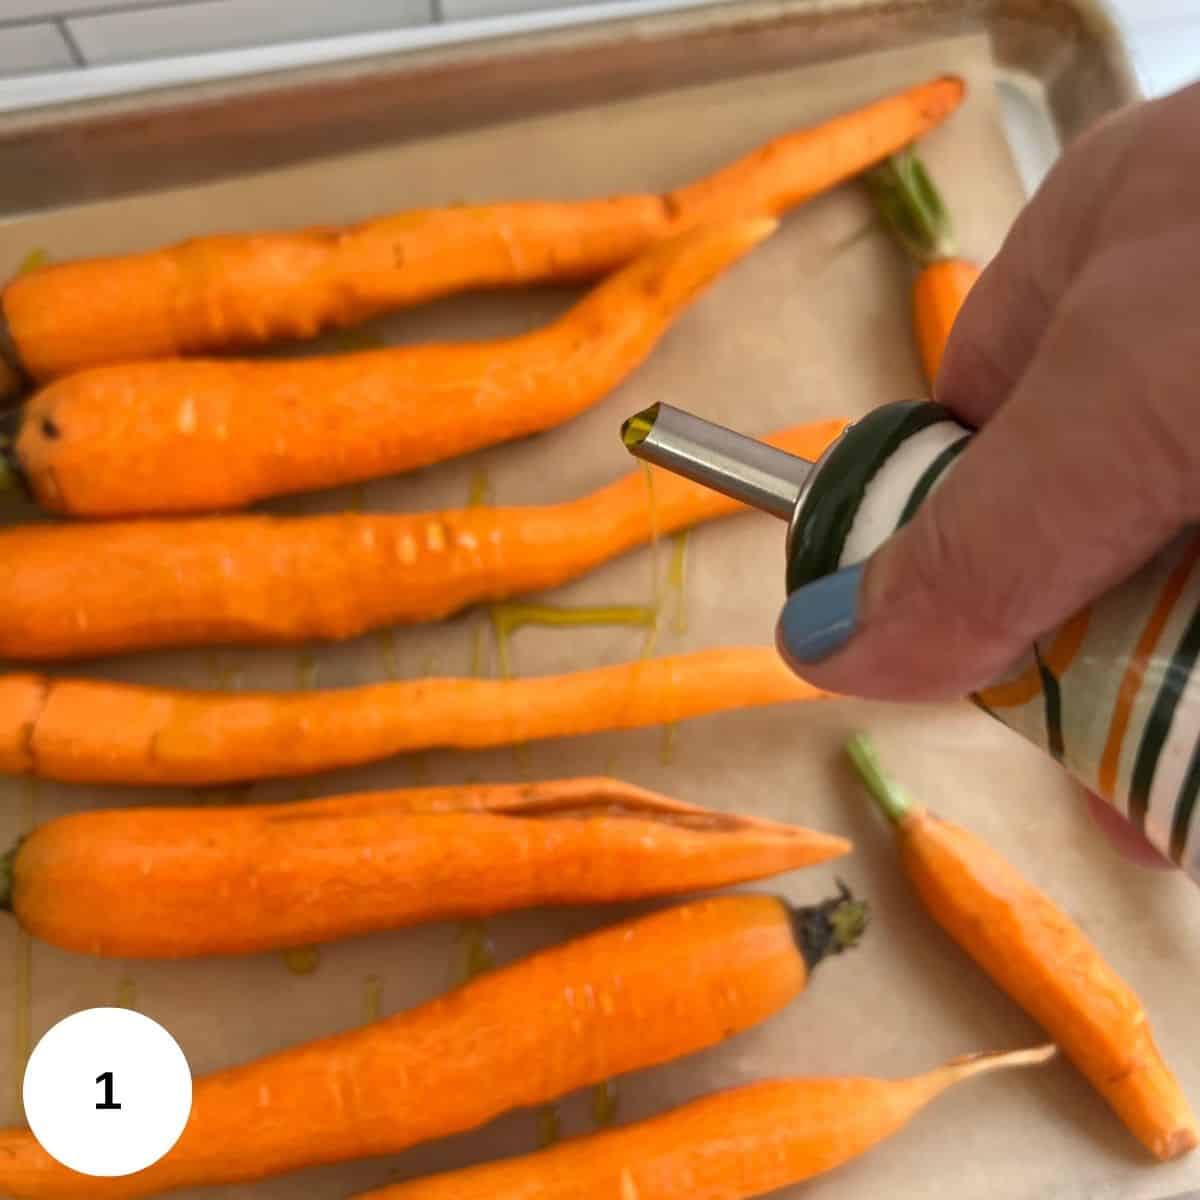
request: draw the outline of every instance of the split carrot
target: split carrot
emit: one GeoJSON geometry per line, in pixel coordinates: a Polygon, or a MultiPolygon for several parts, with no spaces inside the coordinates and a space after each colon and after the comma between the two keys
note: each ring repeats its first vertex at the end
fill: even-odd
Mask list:
{"type": "Polygon", "coordinates": [[[404,212],[344,229],[204,237],[148,253],[52,265],[6,285],[0,304],[27,372],[42,380],[104,363],[240,349],[283,338],[302,338],[456,292],[598,277],[633,259],[655,241],[700,224],[746,215],[778,215],[864,170],[941,122],[959,105],[965,89],[960,78],[935,78],[818,125],[785,134],[709,176],[665,195],[627,195],[598,200],[477,205],[404,212]]]}
{"type": "Polygon", "coordinates": [[[496,680],[436,677],[325,691],[237,692],[193,691],[104,681],[23,674],[0,675],[0,771],[74,782],[178,785],[216,784],[303,774],[374,761],[405,752],[434,748],[484,748],[543,739],[672,723],[710,713],[823,698],[825,694],[794,676],[770,646],[715,649],[636,661],[560,675],[496,680]]]}
{"type": "Polygon", "coordinates": [[[959,254],[949,214],[938,189],[916,152],[908,148],[866,174],[866,179],[883,219],[918,268],[912,295],[914,331],[927,383],[933,385],[953,326],[969,292],[981,273],[979,266],[959,254]]]}
{"type": "Polygon", "coordinates": [[[6,461],[48,512],[94,517],[226,509],[267,497],[351,483],[419,467],[556,426],[598,402],[647,357],[673,320],[703,287],[775,230],[775,220],[761,217],[698,228],[655,247],[598,286],[559,320],[533,333],[490,343],[421,345],[305,359],[260,361],[174,360],[99,367],[53,382],[10,416],[6,461]]]}
{"type": "Polygon", "coordinates": [[[399,1152],[410,1145],[477,1127],[509,1109],[542,1104],[579,1088],[696,1052],[767,1019],[801,993],[818,962],[853,945],[866,926],[866,906],[845,894],[821,905],[795,911],[770,896],[736,895],[692,903],[599,931],[481,976],[439,999],[408,1012],[196,1080],[189,1124],[175,1147],[160,1161],[138,1174],[116,1179],[87,1178],[58,1165],[25,1129],[0,1132],[0,1193],[23,1200],[124,1200],[176,1188],[262,1179],[314,1165],[399,1152]]]}
{"type": "Polygon", "coordinates": [[[1200,1129],[1178,1082],[1158,1051],[1141,1000],[1067,915],[992,848],[966,830],[916,807],[903,789],[886,776],[869,741],[860,735],[849,743],[850,756],[879,805],[897,829],[902,864],[926,908],[947,933],[1056,1041],[1064,1053],[1107,1101],[1131,1132],[1160,1160],[1176,1158],[1197,1146],[1200,1129]]]}
{"type": "Polygon", "coordinates": [[[901,1079],[851,1078],[780,1079],[760,1082],[701,1098],[665,1114],[622,1128],[576,1139],[541,1152],[411,1181],[362,1194],[356,1200],[575,1200],[583,1196],[632,1200],[747,1200],[820,1175],[860,1155],[896,1133],[944,1091],[968,1079],[994,1071],[1042,1064],[1054,1055],[1053,1046],[1034,1049],[963,1057],[919,1076],[901,1079]]]}
{"type": "MultiPolygon", "coordinates": [[[[553,588],[653,537],[742,509],[736,502],[666,471],[654,470],[654,512],[650,511],[644,474],[637,471],[596,492],[561,504],[515,508],[479,508],[409,515],[341,514],[299,518],[244,516],[10,527],[0,531],[0,560],[8,564],[0,622],[0,654],[13,659],[56,660],[171,646],[214,644],[275,644],[350,637],[384,625],[437,620],[474,603],[553,588]]],[[[814,460],[845,426],[842,420],[827,420],[783,430],[768,441],[814,460]]]]}
{"type": "Polygon", "coordinates": [[[726,886],[818,863],[849,852],[847,840],[791,825],[704,809],[608,778],[582,778],[530,784],[488,784],[381,792],[304,802],[253,806],[100,810],[60,817],[36,828],[0,863],[0,902],[32,936],[65,949],[105,957],[170,959],[258,952],[313,944],[422,922],[481,917],[528,907],[622,902],[726,886]]]}

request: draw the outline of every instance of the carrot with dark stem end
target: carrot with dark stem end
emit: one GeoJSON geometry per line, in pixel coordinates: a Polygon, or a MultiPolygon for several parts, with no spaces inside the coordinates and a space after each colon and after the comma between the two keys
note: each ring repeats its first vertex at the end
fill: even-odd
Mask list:
{"type": "Polygon", "coordinates": [[[812,127],[785,134],[705,178],[665,195],[628,195],[599,200],[471,205],[399,213],[350,228],[204,237],[153,252],[53,265],[7,284],[0,305],[26,370],[43,380],[102,363],[240,349],[284,338],[305,338],[379,314],[465,290],[593,278],[623,265],[660,239],[701,224],[747,215],[779,215],[854,175],[936,126],[959,105],[965,88],[960,78],[933,79],[812,127]]]}
{"type": "Polygon", "coordinates": [[[851,1160],[897,1132],[943,1092],[968,1079],[995,1071],[1039,1065],[1054,1056],[1053,1046],[1034,1049],[963,1057],[919,1076],[899,1079],[851,1078],[784,1079],[765,1081],[707,1096],[662,1115],[626,1127],[573,1140],[541,1152],[407,1182],[362,1194],[356,1200],[580,1200],[583,1196],[623,1200],[747,1200],[820,1175],[851,1160]]]}
{"type": "Polygon", "coordinates": [[[918,268],[912,294],[914,332],[927,381],[933,385],[952,327],[970,290],[981,273],[978,265],[960,255],[949,214],[937,187],[916,152],[909,147],[866,174],[865,179],[886,224],[918,268]]]}
{"type": "Polygon", "coordinates": [[[775,229],[773,218],[758,217],[695,229],[650,250],[594,290],[556,322],[528,334],[495,342],[421,345],[305,359],[252,361],[182,360],[120,364],[85,371],[48,385],[22,409],[6,415],[9,472],[22,479],[43,509],[68,515],[97,517],[227,509],[272,496],[356,482],[420,467],[557,426],[597,403],[644,360],[688,301],[775,229]]]}
{"type": "MultiPolygon", "coordinates": [[[[13,659],[56,660],[160,647],[211,644],[275,644],[350,637],[382,625],[438,620],[466,606],[552,588],[655,536],[740,510],[739,504],[669,472],[654,469],[652,512],[644,472],[635,472],[594,493],[560,504],[518,508],[480,508],[409,515],[352,513],[298,518],[244,516],[10,527],[0,531],[0,560],[8,564],[0,613],[0,654],[13,659]]],[[[814,460],[846,425],[839,419],[786,429],[768,441],[814,460]]]]}
{"type": "Polygon", "coordinates": [[[701,715],[772,704],[816,700],[827,695],[793,675],[770,646],[714,649],[551,676],[495,680],[437,677],[324,691],[238,692],[199,691],[27,674],[0,675],[0,771],[75,782],[197,785],[306,774],[430,748],[484,748],[566,736],[674,723],[701,715]]]}
{"type": "Polygon", "coordinates": [[[176,1188],[256,1180],[323,1163],[395,1153],[411,1145],[476,1127],[510,1109],[545,1103],[579,1088],[696,1052],[763,1021],[801,993],[816,964],[856,943],[867,922],[866,906],[846,894],[820,905],[795,911],[771,896],[736,895],[693,903],[605,929],[478,977],[452,993],[409,1012],[196,1080],[189,1124],[173,1150],[141,1173],[117,1179],[87,1178],[54,1162],[27,1130],[0,1131],[0,1193],[23,1200],[126,1200],[176,1188]]]}
{"type": "Polygon", "coordinates": [[[715,888],[761,878],[835,858],[851,849],[846,840],[791,825],[704,809],[609,778],[583,778],[530,784],[488,784],[381,792],[304,802],[253,806],[100,810],[60,817],[34,829],[0,864],[0,908],[8,907],[28,934],[62,948],[106,957],[175,958],[238,954],[300,946],[424,922],[485,916],[536,906],[615,903],[715,888]]]}
{"type": "Polygon", "coordinates": [[[1160,1160],[1172,1159],[1196,1147],[1200,1129],[1179,1084],[1157,1049],[1141,1000],[1065,913],[989,846],[967,830],[915,806],[903,788],[886,776],[868,739],[859,734],[848,744],[849,755],[875,799],[896,828],[904,869],[929,913],[978,965],[1047,1032],[1141,1142],[1160,1160]]]}

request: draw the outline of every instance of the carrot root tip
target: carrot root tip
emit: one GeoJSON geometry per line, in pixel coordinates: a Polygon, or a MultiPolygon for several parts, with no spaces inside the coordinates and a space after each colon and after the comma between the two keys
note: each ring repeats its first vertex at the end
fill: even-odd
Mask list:
{"type": "Polygon", "coordinates": [[[857,944],[869,924],[870,908],[867,902],[856,899],[847,885],[838,880],[839,895],[817,905],[791,910],[792,927],[797,946],[810,971],[826,958],[844,952],[857,944]]]}

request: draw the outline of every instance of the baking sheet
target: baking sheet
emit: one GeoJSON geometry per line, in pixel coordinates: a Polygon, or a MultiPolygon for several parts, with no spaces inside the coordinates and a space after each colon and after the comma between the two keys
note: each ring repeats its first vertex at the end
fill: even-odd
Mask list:
{"type": "MultiPolygon", "coordinates": [[[[854,857],[767,885],[802,903],[828,894],[837,873],[874,902],[876,922],[860,951],[823,965],[809,992],[770,1023],[690,1061],[625,1079],[618,1086],[619,1120],[636,1119],[709,1090],[780,1072],[904,1074],[967,1051],[1032,1044],[1039,1034],[943,937],[906,891],[885,830],[840,758],[844,736],[861,726],[874,730],[884,757],[919,796],[990,840],[1057,897],[1144,995],[1161,1042],[1192,1096],[1200,1099],[1200,1046],[1194,1036],[1200,905],[1186,881],[1123,864],[1091,829],[1076,790],[1031,748],[969,706],[894,708],[849,701],[720,716],[679,726],[474,754],[437,753],[215,796],[230,802],[310,796],[366,787],[607,772],[702,803],[799,821],[854,837],[854,857]]],[[[205,231],[346,221],[394,207],[528,195],[566,196],[670,186],[702,172],[769,136],[949,69],[967,78],[971,97],[948,125],[930,135],[924,151],[956,214],[964,249],[981,260],[995,252],[1022,194],[1000,127],[987,41],[973,36],[804,69],[772,73],[479,130],[196,188],[80,207],[0,226],[0,274],[40,246],[56,258],[134,249],[205,231]]],[[[598,487],[632,467],[616,435],[621,418],[659,398],[752,433],[834,413],[851,414],[922,391],[908,327],[907,270],[853,187],[812,202],[692,307],[637,376],[568,427],[407,476],[273,506],[277,511],[410,510],[462,504],[480,477],[496,503],[554,502],[598,487]]],[[[92,1004],[131,1003],[169,1027],[199,1074],[415,1004],[446,988],[461,957],[461,930],[439,925],[322,947],[312,973],[296,974],[280,956],[185,964],[97,963],[24,942],[7,921],[1,927],[0,1009],[15,1023],[0,1045],[6,1103],[14,1120],[19,1052],[59,1018],[92,1004]],[[33,984],[28,1030],[20,990],[28,966],[33,984]]],[[[1066,1065],[970,1083],[872,1155],[788,1194],[830,1200],[876,1194],[917,1198],[953,1190],[956,1197],[1163,1198],[1200,1184],[1200,1161],[1155,1168],[1066,1065]]],[[[682,585],[671,582],[678,541],[629,555],[547,598],[561,604],[664,602],[658,653],[769,639],[783,590],[783,525],[755,513],[697,530],[687,539],[682,585]]],[[[477,639],[491,647],[485,613],[470,613],[451,621],[309,650],[193,652],[88,664],[88,672],[143,681],[227,687],[339,686],[390,676],[469,672],[477,639]]],[[[481,1131],[388,1159],[340,1165],[263,1183],[178,1194],[243,1200],[338,1196],[418,1173],[534,1148],[540,1115],[520,1111],[481,1131]]],[[[375,323],[370,332],[391,342],[490,336],[528,328],[562,311],[572,293],[548,291],[459,299],[375,323]]],[[[643,631],[523,629],[512,640],[514,671],[532,674],[623,661],[640,653],[643,631]]],[[[111,803],[177,802],[180,794],[3,781],[2,845],[33,819],[111,803]]],[[[611,911],[519,914],[487,923],[500,962],[625,914],[611,911]]],[[[588,1095],[559,1105],[565,1134],[592,1127],[588,1095]]]]}

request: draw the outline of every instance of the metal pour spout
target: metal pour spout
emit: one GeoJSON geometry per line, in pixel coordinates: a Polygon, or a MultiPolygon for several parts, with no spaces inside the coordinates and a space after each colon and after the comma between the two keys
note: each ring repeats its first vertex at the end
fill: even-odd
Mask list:
{"type": "Polygon", "coordinates": [[[655,404],[625,421],[621,436],[631,455],[789,522],[813,464],[804,459],[695,416],[667,404],[655,404]]]}

